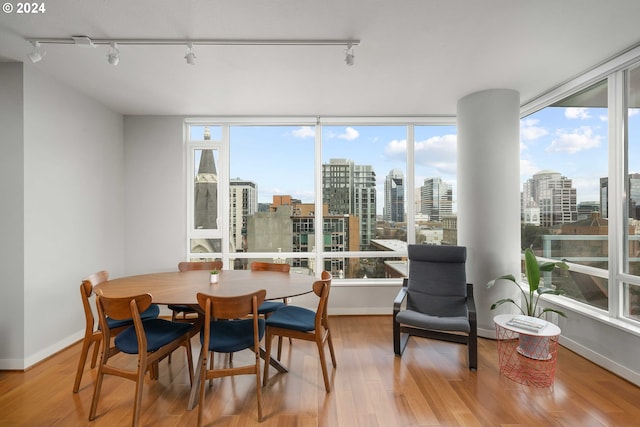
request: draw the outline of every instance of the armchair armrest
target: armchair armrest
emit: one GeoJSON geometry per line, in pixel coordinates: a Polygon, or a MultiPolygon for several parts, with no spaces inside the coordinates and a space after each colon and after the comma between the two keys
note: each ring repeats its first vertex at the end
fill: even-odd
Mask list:
{"type": "Polygon", "coordinates": [[[467,283],[467,307],[469,315],[469,321],[471,322],[475,322],[476,320],[476,309],[474,296],[473,291],[473,284],[467,283]]]}
{"type": "Polygon", "coordinates": [[[408,288],[407,289],[408,279],[404,278],[402,287],[399,291],[397,295],[394,300],[393,307],[393,311],[394,319],[396,314],[400,311],[407,294],[408,288]]]}

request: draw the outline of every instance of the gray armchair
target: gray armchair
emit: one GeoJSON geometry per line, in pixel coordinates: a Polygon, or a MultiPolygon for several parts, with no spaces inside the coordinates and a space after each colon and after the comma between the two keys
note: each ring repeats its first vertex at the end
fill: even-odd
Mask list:
{"type": "Polygon", "coordinates": [[[409,264],[408,277],[404,279],[403,286],[394,301],[393,312],[393,333],[395,354],[401,357],[410,335],[465,344],[468,346],[468,357],[469,369],[477,370],[477,327],[475,303],[473,297],[473,285],[466,282],[466,247],[454,246],[408,245],[409,264]]]}

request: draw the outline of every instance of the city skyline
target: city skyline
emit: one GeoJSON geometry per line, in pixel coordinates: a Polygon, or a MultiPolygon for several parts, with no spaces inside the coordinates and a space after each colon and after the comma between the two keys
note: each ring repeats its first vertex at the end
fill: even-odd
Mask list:
{"type": "MultiPolygon", "coordinates": [[[[546,170],[552,170],[572,179],[577,189],[577,203],[599,200],[599,179],[608,175],[607,108],[547,107],[520,120],[520,143],[521,151],[519,188],[536,173],[546,170]]],[[[260,203],[269,203],[273,195],[288,194],[306,203],[314,202],[314,178],[315,132],[312,126],[235,126],[231,126],[230,177],[253,181],[258,185],[258,199],[260,203]],[[272,174],[263,166],[265,162],[282,163],[281,173],[272,174]]],[[[384,204],[384,180],[391,170],[400,169],[406,175],[406,131],[404,126],[354,126],[322,126],[322,163],[328,163],[331,158],[347,158],[359,164],[372,166],[376,174],[377,212],[382,215],[384,204]]],[[[453,200],[453,213],[457,211],[457,183],[456,176],[457,134],[455,125],[443,126],[415,126],[415,188],[420,187],[427,178],[440,178],[452,186],[453,200]]],[[[640,172],[640,144],[629,143],[629,173],[640,172]]],[[[629,110],[629,135],[640,135],[640,117],[637,110],[629,110]]],[[[202,139],[196,127],[191,139],[202,139]]],[[[221,139],[212,130],[212,139],[221,139]]],[[[405,200],[410,189],[405,186],[405,200]]]]}

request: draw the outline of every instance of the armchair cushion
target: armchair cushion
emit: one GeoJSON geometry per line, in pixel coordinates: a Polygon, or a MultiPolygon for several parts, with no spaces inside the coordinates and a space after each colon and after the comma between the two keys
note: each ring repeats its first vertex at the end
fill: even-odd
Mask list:
{"type": "Polygon", "coordinates": [[[469,321],[467,317],[443,317],[433,316],[410,310],[399,311],[396,317],[396,321],[400,323],[422,328],[427,329],[445,331],[456,331],[469,333],[470,329],[469,321]]]}

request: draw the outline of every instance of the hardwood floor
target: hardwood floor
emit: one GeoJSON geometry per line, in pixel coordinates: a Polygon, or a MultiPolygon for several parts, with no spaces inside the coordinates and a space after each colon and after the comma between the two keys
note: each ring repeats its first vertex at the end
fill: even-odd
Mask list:
{"type": "MultiPolygon", "coordinates": [[[[258,424],[254,377],[248,376],[218,379],[206,390],[204,420],[206,426],[343,426],[347,427],[402,426],[640,426],[640,388],[604,370],[564,348],[559,349],[555,386],[539,389],[516,384],[499,373],[495,340],[479,339],[478,372],[467,370],[466,346],[412,337],[402,358],[394,356],[390,316],[342,316],[330,318],[338,366],[334,371],[329,365],[332,393],[325,393],[316,347],[313,343],[294,341],[292,349],[285,340],[282,362],[291,370],[286,374],[277,374],[272,368],[267,386],[263,388],[264,421],[258,424]]],[[[78,343],[25,372],[0,372],[0,426],[129,426],[132,418],[131,404],[135,383],[118,378],[106,377],[95,421],[87,421],[96,372],[87,366],[79,393],[71,393],[80,349],[78,343]]],[[[142,405],[141,426],[188,426],[196,424],[197,410],[187,411],[189,384],[184,351],[179,348],[170,364],[161,361],[159,381],[146,380],[142,405]]],[[[135,363],[135,357],[118,355],[124,364],[135,363]]],[[[196,336],[193,340],[195,357],[200,347],[196,336]]],[[[242,353],[236,353],[234,361],[246,356],[242,353]]],[[[226,362],[220,356],[215,363],[226,362]]]]}

